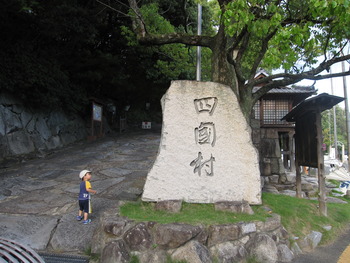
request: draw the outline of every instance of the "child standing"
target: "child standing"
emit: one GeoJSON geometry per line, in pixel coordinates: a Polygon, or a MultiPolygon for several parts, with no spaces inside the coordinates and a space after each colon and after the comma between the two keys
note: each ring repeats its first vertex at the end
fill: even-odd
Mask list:
{"type": "Polygon", "coordinates": [[[94,194],[98,193],[96,191],[92,189],[90,181],[91,177],[91,171],[87,170],[84,170],[80,172],[79,177],[82,181],[80,184],[80,189],[79,196],[78,201],[79,199],[79,212],[77,217],[75,218],[79,221],[83,220],[83,224],[88,224],[92,221],[88,217],[89,213],[91,213],[91,203],[90,193],[94,194]]]}

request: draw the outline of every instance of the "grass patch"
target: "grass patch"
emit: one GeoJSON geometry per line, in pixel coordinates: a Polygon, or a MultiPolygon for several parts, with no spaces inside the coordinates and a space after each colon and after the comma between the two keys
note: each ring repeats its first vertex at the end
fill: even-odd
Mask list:
{"type": "Polygon", "coordinates": [[[120,212],[122,216],[126,216],[137,221],[155,221],[162,224],[171,223],[176,223],[201,224],[205,225],[218,224],[235,223],[243,221],[252,221],[256,220],[263,221],[270,215],[266,211],[257,206],[253,208],[255,215],[237,214],[231,212],[215,211],[213,204],[195,204],[183,203],[182,208],[180,213],[171,213],[163,211],[158,211],[154,209],[154,203],[143,202],[139,201],[140,202],[129,202],[120,207],[120,212]]]}
{"type": "MultiPolygon", "coordinates": [[[[164,224],[169,223],[186,223],[196,225],[201,224],[205,225],[222,224],[257,221],[265,221],[271,214],[263,207],[268,207],[275,213],[281,215],[282,224],[290,234],[301,238],[313,231],[320,231],[323,235],[321,244],[326,244],[334,240],[343,230],[347,228],[350,222],[350,204],[341,204],[327,203],[328,217],[320,215],[318,207],[318,201],[297,198],[283,195],[279,195],[268,193],[263,193],[262,198],[263,202],[263,206],[252,206],[255,215],[240,214],[229,212],[215,211],[213,204],[195,204],[183,203],[182,208],[180,213],[171,213],[163,211],[158,211],[154,209],[154,203],[144,202],[129,202],[120,207],[120,212],[122,216],[126,216],[138,222],[145,221],[153,221],[164,224]],[[332,226],[331,231],[326,231],[323,226],[332,226]]],[[[342,200],[350,201],[347,197],[343,197],[342,200]]]]}
{"type": "MultiPolygon", "coordinates": [[[[298,237],[302,237],[314,230],[323,233],[322,244],[328,243],[334,240],[339,234],[343,230],[347,228],[350,221],[350,204],[342,204],[328,203],[327,206],[328,216],[326,217],[320,215],[318,207],[318,201],[307,200],[288,196],[263,193],[263,204],[271,208],[273,212],[281,215],[282,225],[286,228],[288,232],[298,237]],[[323,227],[328,225],[332,226],[332,231],[326,231],[323,227]]],[[[340,199],[346,200],[344,197],[340,199]]]]}
{"type": "Polygon", "coordinates": [[[89,259],[97,262],[98,260],[99,262],[100,256],[101,255],[94,253],[92,253],[92,251],[91,247],[89,247],[85,249],[84,254],[89,257],[89,259]]]}

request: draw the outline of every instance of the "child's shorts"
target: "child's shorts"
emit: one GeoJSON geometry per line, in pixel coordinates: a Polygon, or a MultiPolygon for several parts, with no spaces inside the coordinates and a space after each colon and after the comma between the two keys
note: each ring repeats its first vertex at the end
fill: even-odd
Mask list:
{"type": "Polygon", "coordinates": [[[90,200],[79,200],[79,208],[80,210],[86,212],[84,213],[89,213],[90,211],[90,200]]]}

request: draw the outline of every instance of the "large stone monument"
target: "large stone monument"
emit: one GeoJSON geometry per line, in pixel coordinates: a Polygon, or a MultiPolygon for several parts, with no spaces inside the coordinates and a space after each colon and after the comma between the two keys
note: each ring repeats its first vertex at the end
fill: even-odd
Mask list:
{"type": "Polygon", "coordinates": [[[221,201],[246,201],[250,204],[261,204],[260,173],[259,169],[258,154],[251,141],[250,129],[242,113],[235,95],[229,87],[218,83],[189,81],[174,81],[162,99],[163,119],[162,135],[157,158],[147,177],[142,198],[143,201],[181,200],[193,203],[213,203],[221,201]]]}

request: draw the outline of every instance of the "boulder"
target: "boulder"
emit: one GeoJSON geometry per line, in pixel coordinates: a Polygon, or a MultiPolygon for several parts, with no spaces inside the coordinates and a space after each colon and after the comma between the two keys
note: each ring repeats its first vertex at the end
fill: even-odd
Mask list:
{"type": "Polygon", "coordinates": [[[192,263],[212,263],[208,249],[203,245],[196,241],[190,241],[185,245],[175,250],[171,255],[172,259],[177,260],[181,260],[192,263]]]}
{"type": "Polygon", "coordinates": [[[292,242],[291,246],[290,247],[291,250],[295,256],[296,256],[303,253],[303,252],[300,248],[297,242],[292,242]]]}
{"type": "Polygon", "coordinates": [[[129,263],[130,259],[130,256],[124,241],[120,240],[116,240],[118,241],[113,241],[108,244],[104,248],[101,256],[101,260],[100,261],[104,263],[129,263]]]}
{"type": "Polygon", "coordinates": [[[149,250],[140,253],[136,253],[132,252],[138,257],[140,263],[163,263],[167,261],[167,253],[163,250],[149,250]]]}
{"type": "Polygon", "coordinates": [[[307,235],[304,239],[300,240],[299,241],[298,243],[303,252],[307,252],[311,251],[318,246],[318,245],[322,238],[322,233],[316,231],[312,231],[311,233],[307,235]]]}
{"type": "Polygon", "coordinates": [[[270,193],[279,194],[279,192],[276,188],[275,186],[269,184],[265,184],[262,190],[264,192],[270,193]]]}
{"type": "Polygon", "coordinates": [[[182,205],[182,201],[180,200],[166,200],[164,201],[160,201],[156,203],[155,208],[157,210],[168,211],[166,212],[176,213],[180,212],[182,205]]]}
{"type": "Polygon", "coordinates": [[[251,222],[252,223],[240,223],[239,225],[241,229],[241,235],[244,236],[242,235],[247,235],[253,233],[255,233],[257,229],[255,223],[251,222]]]}
{"type": "Polygon", "coordinates": [[[243,213],[252,215],[254,212],[247,201],[222,201],[220,202],[216,202],[215,205],[215,210],[218,211],[227,211],[235,213],[243,213]]]}
{"type": "Polygon", "coordinates": [[[278,252],[278,261],[281,262],[292,262],[293,258],[294,260],[294,255],[292,251],[288,248],[288,246],[284,244],[281,244],[277,246],[278,252]]]}
{"type": "Polygon", "coordinates": [[[250,204],[261,204],[260,174],[257,149],[253,146],[251,139],[250,128],[240,108],[237,98],[230,87],[218,83],[210,82],[186,81],[173,81],[170,87],[162,99],[163,118],[162,135],[158,156],[152,168],[148,174],[142,197],[143,201],[183,200],[192,203],[213,203],[221,201],[240,201],[245,200],[250,204]]]}
{"type": "Polygon", "coordinates": [[[152,244],[152,241],[151,236],[145,223],[141,222],[130,229],[124,234],[124,240],[130,249],[136,251],[141,251],[146,250],[150,248],[152,244]]]}
{"type": "Polygon", "coordinates": [[[154,228],[153,240],[155,244],[156,244],[161,248],[166,249],[170,249],[177,248],[190,240],[195,237],[202,232],[202,228],[199,226],[194,226],[186,224],[179,224],[173,223],[175,224],[157,224],[154,228]]]}
{"type": "Polygon", "coordinates": [[[276,214],[272,214],[272,217],[267,218],[265,222],[260,221],[256,223],[257,228],[258,232],[267,232],[275,230],[280,227],[281,227],[281,219],[280,215],[276,214]]]}
{"type": "Polygon", "coordinates": [[[229,241],[233,241],[239,239],[241,236],[241,232],[242,230],[240,226],[236,224],[227,224],[223,225],[213,225],[209,227],[209,231],[208,246],[210,247],[217,244],[223,243],[229,241]]]}
{"type": "Polygon", "coordinates": [[[278,250],[276,244],[272,238],[269,235],[265,234],[257,234],[249,240],[246,246],[247,251],[250,257],[255,259],[259,262],[270,263],[276,263],[278,259],[278,250]]]}
{"type": "Polygon", "coordinates": [[[128,219],[123,217],[114,217],[112,218],[103,218],[102,226],[105,232],[111,234],[112,234],[116,237],[118,237],[122,236],[125,231],[125,229],[130,222],[132,222],[128,219]]]}
{"type": "Polygon", "coordinates": [[[246,256],[247,256],[247,252],[243,245],[235,245],[230,242],[226,242],[224,243],[218,244],[212,247],[211,247],[210,251],[212,258],[218,260],[218,262],[227,263],[235,262],[239,263],[241,262],[245,262],[246,256]]]}

